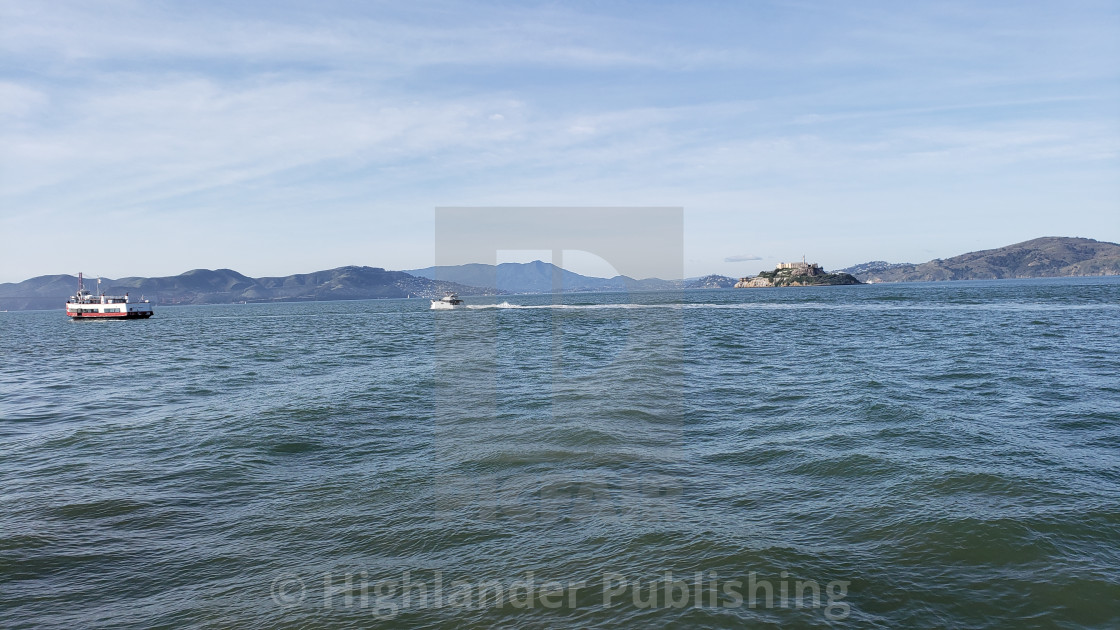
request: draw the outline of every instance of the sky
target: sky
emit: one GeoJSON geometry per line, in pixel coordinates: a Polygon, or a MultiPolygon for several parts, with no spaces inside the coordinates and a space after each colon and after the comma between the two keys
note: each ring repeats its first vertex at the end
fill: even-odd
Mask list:
{"type": "Polygon", "coordinates": [[[1120,4],[1113,1],[1025,2],[442,2],[24,2],[0,1],[0,282],[78,271],[108,277],[174,275],[193,268],[232,268],[252,276],[285,275],[352,264],[411,270],[434,263],[436,207],[683,207],[684,274],[743,276],[801,256],[833,269],[871,260],[920,262],[1045,236],[1077,236],[1120,242],[1120,4]]]}

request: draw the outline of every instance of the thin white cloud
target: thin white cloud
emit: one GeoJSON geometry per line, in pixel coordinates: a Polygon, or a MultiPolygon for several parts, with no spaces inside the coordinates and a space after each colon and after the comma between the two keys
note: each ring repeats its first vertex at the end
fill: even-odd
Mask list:
{"type": "Polygon", "coordinates": [[[764,259],[760,256],[748,254],[741,254],[739,255],[735,255],[724,258],[724,262],[729,263],[741,262],[756,261],[762,260],[764,259]]]}
{"type": "Polygon", "coordinates": [[[12,82],[0,81],[0,116],[6,119],[10,123],[17,120],[29,117],[36,112],[41,111],[45,108],[48,102],[48,96],[40,90],[12,82]]]}

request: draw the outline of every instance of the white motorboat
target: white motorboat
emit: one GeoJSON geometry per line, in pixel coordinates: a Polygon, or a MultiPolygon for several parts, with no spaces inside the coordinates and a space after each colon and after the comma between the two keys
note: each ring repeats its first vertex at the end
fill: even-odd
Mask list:
{"type": "Polygon", "coordinates": [[[449,293],[439,300],[431,300],[431,310],[446,310],[461,309],[465,308],[464,302],[454,293],[449,293]]]}

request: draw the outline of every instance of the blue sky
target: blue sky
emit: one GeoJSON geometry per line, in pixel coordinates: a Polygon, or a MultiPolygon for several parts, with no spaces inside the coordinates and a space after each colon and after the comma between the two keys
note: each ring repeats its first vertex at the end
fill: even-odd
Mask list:
{"type": "Polygon", "coordinates": [[[1120,242],[1120,5],[1114,2],[760,2],[324,3],[4,2],[0,11],[0,282],[43,274],[166,275],[200,267],[230,267],[251,275],[282,275],[356,263],[405,270],[432,264],[435,206],[682,206],[685,210],[685,274],[745,275],[803,255],[832,269],[873,259],[919,262],[1047,235],[1082,236],[1120,242]]]}

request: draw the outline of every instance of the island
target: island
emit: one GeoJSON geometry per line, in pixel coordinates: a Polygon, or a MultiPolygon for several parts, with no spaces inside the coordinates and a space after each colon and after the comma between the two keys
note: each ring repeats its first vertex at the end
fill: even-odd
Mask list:
{"type": "Polygon", "coordinates": [[[790,263],[784,262],[779,263],[774,270],[760,273],[754,277],[745,277],[735,284],[733,288],[756,288],[802,286],[854,285],[862,283],[850,274],[841,272],[835,273],[826,272],[816,263],[808,263],[803,261],[790,263]]]}

